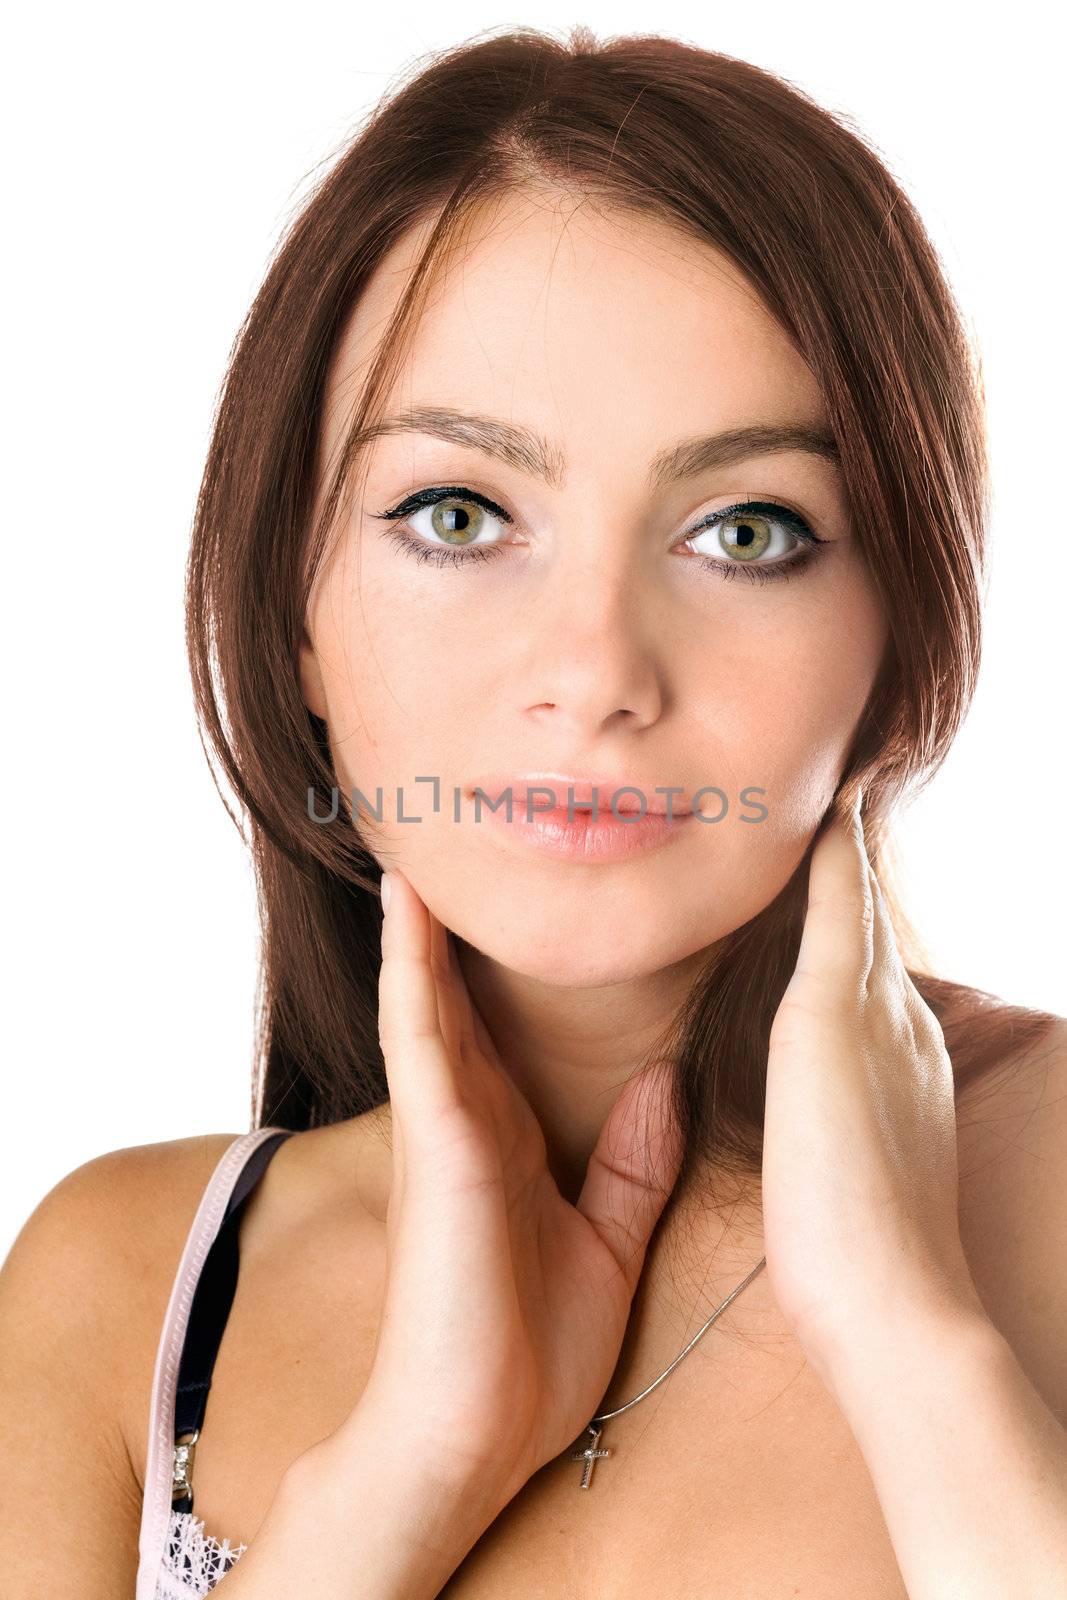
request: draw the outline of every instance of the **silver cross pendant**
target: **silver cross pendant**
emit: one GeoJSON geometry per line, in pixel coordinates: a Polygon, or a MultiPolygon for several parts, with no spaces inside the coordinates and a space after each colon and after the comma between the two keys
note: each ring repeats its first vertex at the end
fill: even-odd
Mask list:
{"type": "Polygon", "coordinates": [[[591,1436],[590,1441],[586,1448],[571,1455],[572,1461],[580,1461],[584,1462],[582,1477],[579,1487],[584,1490],[589,1488],[596,1459],[608,1456],[613,1452],[608,1448],[601,1449],[597,1448],[603,1429],[591,1423],[586,1429],[586,1433],[591,1436]]]}

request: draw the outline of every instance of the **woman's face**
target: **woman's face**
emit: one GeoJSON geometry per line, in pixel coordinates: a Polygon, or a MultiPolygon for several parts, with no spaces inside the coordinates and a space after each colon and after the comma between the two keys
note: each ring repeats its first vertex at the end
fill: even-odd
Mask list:
{"type": "MultiPolygon", "coordinates": [[[[769,451],[698,442],[744,429],[829,431],[813,374],[726,257],[662,223],[580,207],[553,191],[528,189],[485,209],[435,287],[382,415],[407,420],[363,446],[357,491],[311,598],[301,666],[305,703],[327,722],[339,785],[384,802],[384,823],[368,840],[381,861],[404,872],[436,917],[493,960],[535,979],[570,986],[609,984],[659,971],[721,940],[771,902],[793,873],[834,793],[886,643],[885,616],[854,538],[833,457],[782,439],[769,451]],[[553,853],[474,800],[477,786],[493,800],[512,782],[514,819],[524,822],[523,778],[562,774],[534,803],[535,818],[549,798],[567,809],[566,778],[615,780],[600,792],[600,816],[609,818],[615,781],[635,786],[618,804],[661,809],[672,786],[676,812],[709,785],[695,816],[663,827],[657,844],[603,856],[553,853]],[[449,495],[384,519],[412,496],[444,488],[449,495]],[[732,519],[723,510],[750,501],[774,503],[732,519]],[[794,517],[823,543],[804,543],[794,517]]],[[[381,265],[346,329],[330,374],[322,458],[332,468],[387,316],[403,291],[424,227],[403,239],[381,265]]]]}

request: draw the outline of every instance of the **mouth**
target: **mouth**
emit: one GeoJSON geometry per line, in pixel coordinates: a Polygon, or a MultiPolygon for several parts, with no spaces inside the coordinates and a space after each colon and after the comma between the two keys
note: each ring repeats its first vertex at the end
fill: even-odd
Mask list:
{"type": "Polygon", "coordinates": [[[662,847],[691,831],[693,815],[680,792],[669,796],[655,795],[656,808],[640,785],[617,785],[595,795],[567,792],[572,786],[517,780],[511,784],[487,783],[468,791],[476,823],[485,823],[495,841],[533,849],[542,854],[576,862],[603,863],[622,860],[662,847]],[[619,787],[640,791],[619,793],[619,787]]]}
{"type": "Polygon", "coordinates": [[[483,804],[501,805],[510,802],[510,808],[520,810],[529,815],[539,814],[591,812],[595,816],[663,816],[671,818],[689,814],[692,809],[683,785],[654,784],[629,776],[607,776],[581,779],[552,771],[511,777],[494,775],[484,779],[468,793],[472,796],[480,796],[483,804]]]}

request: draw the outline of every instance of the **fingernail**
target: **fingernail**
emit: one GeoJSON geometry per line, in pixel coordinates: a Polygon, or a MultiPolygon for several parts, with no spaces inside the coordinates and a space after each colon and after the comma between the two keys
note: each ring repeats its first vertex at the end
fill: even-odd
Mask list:
{"type": "Polygon", "coordinates": [[[387,872],[382,875],[380,888],[383,913],[387,912],[392,891],[392,884],[390,874],[387,872]]]}

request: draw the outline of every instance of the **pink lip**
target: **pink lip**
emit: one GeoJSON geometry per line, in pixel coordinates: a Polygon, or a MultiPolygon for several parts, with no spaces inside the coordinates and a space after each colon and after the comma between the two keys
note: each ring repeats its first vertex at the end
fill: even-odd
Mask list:
{"type": "Polygon", "coordinates": [[[689,812],[691,808],[682,785],[646,783],[626,775],[586,777],[582,778],[557,772],[542,772],[510,776],[494,775],[481,779],[474,787],[493,802],[509,790],[512,797],[512,809],[526,814],[527,791],[537,790],[532,802],[535,816],[538,812],[545,814],[552,799],[558,809],[565,813],[573,793],[573,804],[591,804],[596,799],[598,814],[611,818],[613,797],[619,796],[613,810],[617,813],[652,814],[666,815],[669,802],[672,816],[678,817],[689,812]],[[679,791],[668,795],[656,790],[669,788],[679,791]]]}
{"type": "Polygon", "coordinates": [[[681,835],[692,816],[684,794],[665,795],[625,779],[580,779],[559,774],[527,774],[522,777],[482,780],[470,794],[476,817],[547,854],[571,860],[601,862],[623,859],[642,850],[654,849],[681,835]],[[597,815],[577,809],[580,802],[593,803],[595,797],[597,815]],[[619,795],[613,814],[612,799],[619,790],[636,790],[619,795]],[[557,795],[561,804],[544,810],[557,795]],[[511,791],[510,821],[506,796],[511,791]],[[665,815],[669,799],[673,816],[665,815]],[[527,807],[527,792],[531,792],[530,811],[527,807]],[[501,801],[496,811],[489,802],[501,801]]]}

